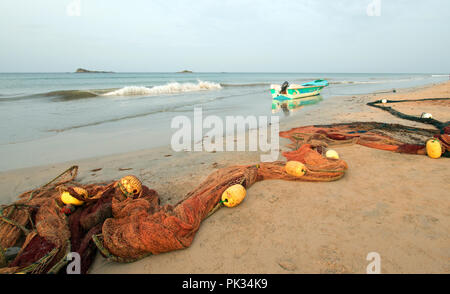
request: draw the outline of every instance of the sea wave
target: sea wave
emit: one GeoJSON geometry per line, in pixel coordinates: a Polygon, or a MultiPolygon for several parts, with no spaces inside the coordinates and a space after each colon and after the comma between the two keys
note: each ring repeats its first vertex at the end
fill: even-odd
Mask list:
{"type": "Polygon", "coordinates": [[[4,98],[0,98],[0,102],[6,102],[26,100],[44,98],[50,98],[55,101],[66,101],[82,99],[96,97],[107,91],[104,90],[60,90],[58,91],[53,91],[44,93],[27,95],[19,96],[9,96],[4,98]]]}
{"type": "Polygon", "coordinates": [[[151,87],[151,88],[143,86],[128,86],[112,91],[102,94],[102,96],[134,96],[153,95],[170,94],[174,94],[186,92],[202,91],[209,90],[217,90],[223,87],[218,83],[211,82],[205,81],[199,81],[196,83],[183,83],[173,82],[162,85],[151,87]]]}
{"type": "Polygon", "coordinates": [[[60,102],[75,100],[98,97],[111,96],[149,96],[167,94],[174,94],[188,92],[212,90],[220,89],[223,87],[218,83],[203,81],[199,81],[196,83],[181,83],[173,82],[161,85],[151,87],[139,86],[128,86],[121,88],[77,90],[60,90],[22,96],[13,96],[0,98],[0,102],[16,101],[40,98],[50,98],[54,101],[62,101],[60,102]]]}
{"type": "Polygon", "coordinates": [[[59,91],[54,91],[42,94],[41,95],[41,96],[50,97],[54,98],[59,101],[66,101],[82,99],[89,98],[97,97],[101,93],[100,89],[97,93],[93,90],[63,90],[59,91]]]}

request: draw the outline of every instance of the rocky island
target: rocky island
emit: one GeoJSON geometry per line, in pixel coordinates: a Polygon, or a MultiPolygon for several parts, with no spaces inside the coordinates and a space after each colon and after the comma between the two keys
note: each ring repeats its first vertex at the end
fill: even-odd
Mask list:
{"type": "Polygon", "coordinates": [[[111,71],[97,71],[89,70],[81,68],[79,68],[74,72],[77,73],[114,73],[111,71]]]}
{"type": "Polygon", "coordinates": [[[176,73],[194,73],[192,71],[188,70],[185,70],[181,71],[176,73]]]}

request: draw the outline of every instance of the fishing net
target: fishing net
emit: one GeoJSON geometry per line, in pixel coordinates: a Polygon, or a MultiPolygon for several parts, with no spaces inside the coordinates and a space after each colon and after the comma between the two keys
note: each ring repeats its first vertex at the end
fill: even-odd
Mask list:
{"type": "MultiPolygon", "coordinates": [[[[13,272],[36,273],[57,273],[66,266],[66,257],[69,252],[76,252],[80,254],[81,260],[81,273],[86,273],[96,254],[96,247],[92,239],[93,235],[100,233],[104,220],[112,216],[112,199],[122,199],[126,198],[119,189],[115,187],[115,183],[83,185],[74,182],[78,167],[74,166],[47,184],[37,189],[26,192],[20,196],[18,201],[10,205],[2,206],[0,218],[2,221],[0,225],[0,254],[5,261],[3,248],[9,248],[15,246],[21,246],[20,250],[14,259],[10,261],[3,262],[3,267],[0,272],[6,273],[13,272]],[[71,191],[75,197],[74,187],[81,187],[86,189],[90,198],[84,199],[85,203],[68,216],[64,213],[63,204],[60,199],[61,191],[71,191]]],[[[156,192],[147,188],[144,192],[155,197],[156,192]]]]}
{"type": "MultiPolygon", "coordinates": [[[[427,140],[434,137],[439,139],[443,144],[446,150],[450,150],[448,147],[449,134],[440,134],[436,131],[397,124],[392,124],[373,122],[355,122],[353,123],[347,123],[327,125],[316,125],[294,128],[288,131],[280,132],[280,136],[291,140],[292,142],[289,146],[295,150],[304,144],[309,144],[320,152],[328,147],[353,144],[358,144],[372,148],[402,153],[417,154],[426,154],[425,143],[427,140]]],[[[283,153],[289,160],[297,151],[292,151],[283,153]]]]}
{"type": "Polygon", "coordinates": [[[257,165],[235,166],[219,169],[211,174],[194,190],[186,195],[185,199],[174,205],[167,205],[151,210],[145,201],[129,199],[127,203],[113,201],[113,217],[106,220],[103,225],[102,234],[94,237],[95,242],[105,256],[120,262],[129,262],[151,254],[156,254],[189,247],[202,221],[220,206],[221,195],[227,188],[235,184],[241,184],[247,189],[258,181],[273,179],[278,179],[294,181],[333,181],[343,177],[348,165],[343,161],[325,158],[306,144],[300,153],[296,154],[295,159],[304,162],[308,172],[302,177],[294,177],[285,172],[285,162],[263,163],[257,165]]]}
{"type": "Polygon", "coordinates": [[[1,216],[3,221],[0,225],[1,249],[19,245],[21,248],[16,257],[0,270],[0,273],[22,272],[27,273],[56,273],[65,267],[68,252],[79,252],[81,259],[81,272],[86,274],[94,258],[98,247],[104,255],[116,261],[125,262],[133,261],[145,256],[189,247],[202,221],[221,206],[220,198],[225,189],[238,183],[248,188],[257,181],[276,179],[299,181],[331,181],[339,179],[344,175],[347,165],[344,161],[325,158],[308,145],[304,145],[294,158],[304,163],[308,172],[300,178],[289,175],[285,171],[285,162],[263,163],[256,165],[226,167],[214,172],[202,183],[177,204],[161,206],[157,192],[143,185],[139,197],[126,197],[116,182],[100,184],[81,185],[73,181],[76,175],[77,168],[70,169],[61,175],[54,181],[39,188],[22,194],[17,202],[3,207],[1,216]],[[75,187],[84,188],[91,197],[84,199],[85,203],[68,216],[64,212],[60,197],[62,191],[69,191],[78,198],[75,187]],[[65,177],[69,172],[72,177],[65,177]]]}
{"type": "Polygon", "coordinates": [[[409,115],[396,110],[386,104],[401,103],[416,103],[414,104],[422,103],[431,104],[437,106],[443,106],[450,107],[450,98],[424,98],[422,99],[414,99],[392,100],[384,100],[386,101],[379,100],[367,103],[369,106],[381,109],[388,112],[393,115],[399,118],[421,123],[433,125],[435,127],[439,130],[441,134],[450,134],[450,121],[444,122],[439,121],[433,118],[424,118],[419,116],[409,115]]]}
{"type": "Polygon", "coordinates": [[[26,235],[30,232],[29,225],[33,228],[34,224],[30,222],[32,217],[36,215],[38,209],[41,205],[46,206],[48,200],[54,192],[55,187],[73,181],[77,174],[78,170],[78,166],[73,166],[46,184],[39,188],[25,192],[19,196],[19,200],[11,205],[3,206],[0,207],[0,246],[3,248],[7,248],[15,245],[24,233],[26,235]]]}

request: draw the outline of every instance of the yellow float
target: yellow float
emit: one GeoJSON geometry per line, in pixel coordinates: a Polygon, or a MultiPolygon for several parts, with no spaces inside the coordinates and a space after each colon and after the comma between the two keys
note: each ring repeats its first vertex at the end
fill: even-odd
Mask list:
{"type": "Polygon", "coordinates": [[[301,177],[305,174],[307,170],[304,164],[298,161],[288,161],[285,166],[285,169],[288,174],[297,177],[301,177]]]}
{"type": "Polygon", "coordinates": [[[331,149],[327,151],[325,155],[327,158],[338,159],[339,159],[339,157],[338,153],[334,150],[331,149]]]}
{"type": "Polygon", "coordinates": [[[435,159],[440,158],[443,152],[443,149],[441,143],[438,139],[432,138],[434,139],[431,139],[427,140],[426,144],[426,148],[427,154],[430,158],[434,158],[435,159]]]}
{"type": "Polygon", "coordinates": [[[122,178],[118,181],[118,185],[123,194],[128,197],[134,197],[140,195],[142,191],[142,184],[140,180],[136,177],[131,175],[122,178]]]}
{"type": "Polygon", "coordinates": [[[69,205],[79,206],[85,203],[84,202],[84,201],[79,200],[71,195],[69,192],[65,191],[61,193],[61,200],[64,204],[69,205]]]}
{"type": "Polygon", "coordinates": [[[246,191],[245,187],[239,184],[238,184],[231,186],[224,191],[221,198],[223,204],[228,207],[234,207],[240,204],[244,199],[246,195],[246,191]]]}

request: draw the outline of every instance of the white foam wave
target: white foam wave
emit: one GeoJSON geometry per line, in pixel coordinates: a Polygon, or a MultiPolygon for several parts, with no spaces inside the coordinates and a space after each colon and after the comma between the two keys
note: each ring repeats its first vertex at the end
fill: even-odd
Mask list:
{"type": "Polygon", "coordinates": [[[150,88],[142,86],[128,86],[103,94],[103,96],[134,96],[153,95],[170,94],[174,94],[186,92],[202,91],[209,90],[216,90],[222,88],[220,84],[212,82],[204,81],[198,81],[198,83],[182,83],[174,82],[168,83],[164,85],[155,86],[150,88]]]}

